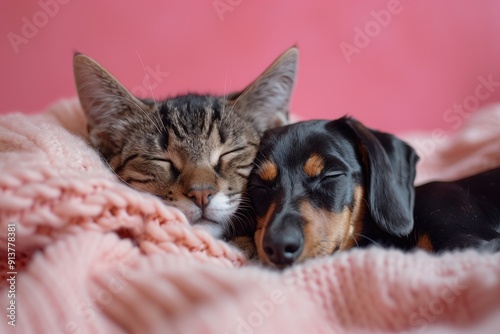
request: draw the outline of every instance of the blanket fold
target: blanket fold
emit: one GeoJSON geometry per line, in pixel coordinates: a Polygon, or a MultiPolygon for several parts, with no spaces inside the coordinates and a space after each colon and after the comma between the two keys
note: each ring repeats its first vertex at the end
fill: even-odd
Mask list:
{"type": "MultiPolygon", "coordinates": [[[[63,100],[36,116],[13,114],[0,117],[0,271],[0,303],[4,312],[11,301],[12,279],[6,260],[9,226],[15,226],[15,328],[4,319],[0,323],[0,333],[302,333],[402,332],[419,333],[481,332],[494,334],[500,323],[500,254],[481,254],[471,251],[432,255],[420,251],[411,253],[375,248],[350,250],[325,258],[315,259],[281,272],[270,270],[248,262],[238,250],[212,237],[202,229],[190,226],[181,211],[165,205],[156,197],[135,190],[121,183],[86,141],[86,121],[77,100],[63,100]]],[[[403,135],[404,139],[419,149],[422,159],[418,166],[417,183],[435,179],[453,179],[500,165],[500,106],[493,106],[473,114],[461,129],[447,134],[446,140],[428,144],[432,135],[425,133],[403,135]]]]}

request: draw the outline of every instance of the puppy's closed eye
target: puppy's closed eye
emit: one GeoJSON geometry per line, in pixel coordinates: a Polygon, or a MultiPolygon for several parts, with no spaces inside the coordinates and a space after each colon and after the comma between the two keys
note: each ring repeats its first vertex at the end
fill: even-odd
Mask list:
{"type": "Polygon", "coordinates": [[[321,192],[321,193],[328,192],[334,188],[338,184],[342,181],[347,174],[345,172],[337,170],[332,170],[318,176],[315,180],[311,180],[310,183],[313,190],[321,192]]]}
{"type": "Polygon", "coordinates": [[[345,176],[346,174],[345,172],[341,171],[331,171],[324,174],[321,179],[321,182],[327,182],[342,176],[345,176]]]}

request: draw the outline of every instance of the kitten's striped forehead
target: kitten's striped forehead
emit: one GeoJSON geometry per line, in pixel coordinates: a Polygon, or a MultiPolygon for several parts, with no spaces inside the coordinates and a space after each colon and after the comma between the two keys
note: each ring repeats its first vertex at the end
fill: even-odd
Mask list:
{"type": "MultiPolygon", "coordinates": [[[[224,107],[224,103],[220,98],[209,96],[191,94],[191,95],[182,96],[166,100],[159,108],[159,112],[164,125],[172,130],[179,139],[184,139],[189,136],[209,136],[212,130],[214,125],[218,125],[223,117],[224,107]]],[[[224,140],[227,134],[223,133],[220,138],[224,140]]]]}

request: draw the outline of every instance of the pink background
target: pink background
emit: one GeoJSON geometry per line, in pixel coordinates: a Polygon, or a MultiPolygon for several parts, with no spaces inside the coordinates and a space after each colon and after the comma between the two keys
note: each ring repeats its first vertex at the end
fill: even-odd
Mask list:
{"type": "Polygon", "coordinates": [[[144,94],[150,87],[142,85],[147,72],[156,69],[161,73],[150,80],[154,97],[160,98],[190,91],[220,93],[241,89],[253,80],[281,53],[292,45],[297,45],[301,53],[299,74],[291,111],[304,119],[317,118],[336,118],[345,114],[353,115],[372,127],[399,133],[410,130],[457,129],[467,114],[458,114],[448,110],[455,104],[469,103],[469,109],[500,100],[500,87],[480,88],[478,96],[475,88],[482,83],[477,77],[500,82],[500,1],[491,0],[477,1],[388,0],[372,1],[268,1],[264,0],[130,1],[39,0],[35,1],[2,0],[0,11],[1,52],[0,71],[0,113],[18,110],[29,113],[40,111],[59,98],[75,96],[72,68],[72,52],[78,50],[91,56],[107,68],[132,91],[144,94]],[[342,43],[360,47],[348,60],[341,50],[342,43]],[[355,39],[357,31],[366,29],[372,37],[355,39]],[[10,39],[15,35],[26,39],[15,47],[10,39]],[[230,9],[219,14],[214,6],[223,3],[230,9]],[[385,20],[380,24],[375,19],[376,13],[385,20]],[[388,6],[395,12],[387,18],[388,6]],[[33,23],[36,30],[28,30],[33,23]]]}

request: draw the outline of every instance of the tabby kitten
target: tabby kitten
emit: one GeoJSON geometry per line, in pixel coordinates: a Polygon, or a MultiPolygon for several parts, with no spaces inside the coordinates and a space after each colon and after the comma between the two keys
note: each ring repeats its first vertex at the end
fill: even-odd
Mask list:
{"type": "Polygon", "coordinates": [[[192,224],[202,224],[213,236],[220,237],[226,232],[237,209],[242,201],[242,197],[262,133],[267,129],[287,123],[289,104],[296,75],[298,52],[296,48],[291,48],[279,57],[268,69],[243,91],[226,96],[191,94],[169,98],[158,102],[135,97],[125,88],[105,69],[90,57],[79,53],[75,54],[73,63],[76,85],[80,101],[87,118],[90,142],[100,153],[119,178],[134,188],[151,193],[161,198],[164,202],[181,210],[192,224]]]}

